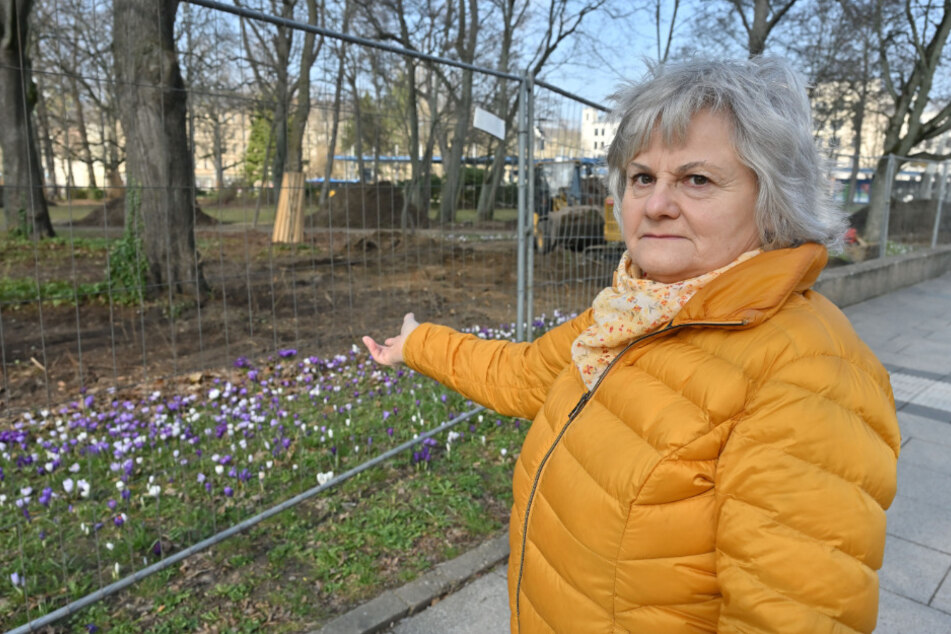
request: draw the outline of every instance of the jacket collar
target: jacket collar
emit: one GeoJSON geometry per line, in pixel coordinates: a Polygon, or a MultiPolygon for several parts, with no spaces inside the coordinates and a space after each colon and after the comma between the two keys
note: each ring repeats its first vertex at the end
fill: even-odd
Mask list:
{"type": "Polygon", "coordinates": [[[785,303],[793,293],[801,293],[811,287],[826,264],[828,257],[826,247],[816,243],[806,243],[797,247],[767,251],[735,266],[700,289],[674,318],[672,325],[676,326],[699,322],[706,323],[721,322],[750,327],[757,325],[773,316],[785,303]]]}

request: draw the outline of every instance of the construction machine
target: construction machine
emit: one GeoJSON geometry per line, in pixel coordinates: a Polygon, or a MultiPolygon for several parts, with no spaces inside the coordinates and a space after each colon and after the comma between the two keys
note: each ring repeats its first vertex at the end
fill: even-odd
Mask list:
{"type": "Polygon", "coordinates": [[[594,173],[598,163],[590,160],[579,159],[562,161],[541,160],[535,166],[534,205],[534,245],[537,253],[548,253],[558,246],[579,252],[605,243],[605,233],[606,221],[604,207],[607,197],[600,177],[594,173]]]}

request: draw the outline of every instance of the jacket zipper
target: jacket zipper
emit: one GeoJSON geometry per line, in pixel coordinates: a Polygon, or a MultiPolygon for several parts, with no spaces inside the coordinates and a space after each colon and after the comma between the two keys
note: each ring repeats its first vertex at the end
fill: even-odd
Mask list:
{"type": "Polygon", "coordinates": [[[690,327],[712,326],[721,327],[734,327],[746,325],[746,320],[735,322],[696,322],[674,325],[672,320],[664,328],[641,336],[631,342],[609,363],[596,382],[594,386],[584,393],[571,411],[566,422],[543,457],[536,471],[525,509],[524,516],[518,575],[516,587],[516,617],[517,631],[520,632],[520,590],[522,578],[529,520],[535,493],[543,470],[550,456],[571,424],[584,408],[609,372],[622,356],[638,344],[650,338],[656,337],[669,332],[690,327]]]}

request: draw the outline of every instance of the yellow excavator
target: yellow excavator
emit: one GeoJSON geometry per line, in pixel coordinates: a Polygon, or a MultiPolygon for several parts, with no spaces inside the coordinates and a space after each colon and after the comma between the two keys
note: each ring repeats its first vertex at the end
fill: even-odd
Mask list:
{"type": "Polygon", "coordinates": [[[545,254],[560,246],[575,252],[590,251],[608,251],[613,253],[623,243],[618,226],[613,214],[613,200],[607,193],[600,176],[594,173],[599,164],[589,160],[573,160],[561,161],[541,160],[535,166],[534,209],[534,244],[536,252],[545,254]]]}

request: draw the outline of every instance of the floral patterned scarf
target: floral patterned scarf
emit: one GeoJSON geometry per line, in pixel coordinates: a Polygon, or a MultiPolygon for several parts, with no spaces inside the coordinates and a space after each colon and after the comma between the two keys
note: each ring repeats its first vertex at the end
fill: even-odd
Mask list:
{"type": "Polygon", "coordinates": [[[594,386],[607,367],[626,345],[636,338],[653,331],[670,322],[699,289],[732,267],[759,254],[761,250],[757,249],[742,254],[734,261],[720,268],[697,277],[669,284],[638,278],[639,273],[626,250],[616,270],[614,285],[599,292],[592,305],[594,323],[582,332],[572,344],[572,358],[589,390],[594,386]]]}

